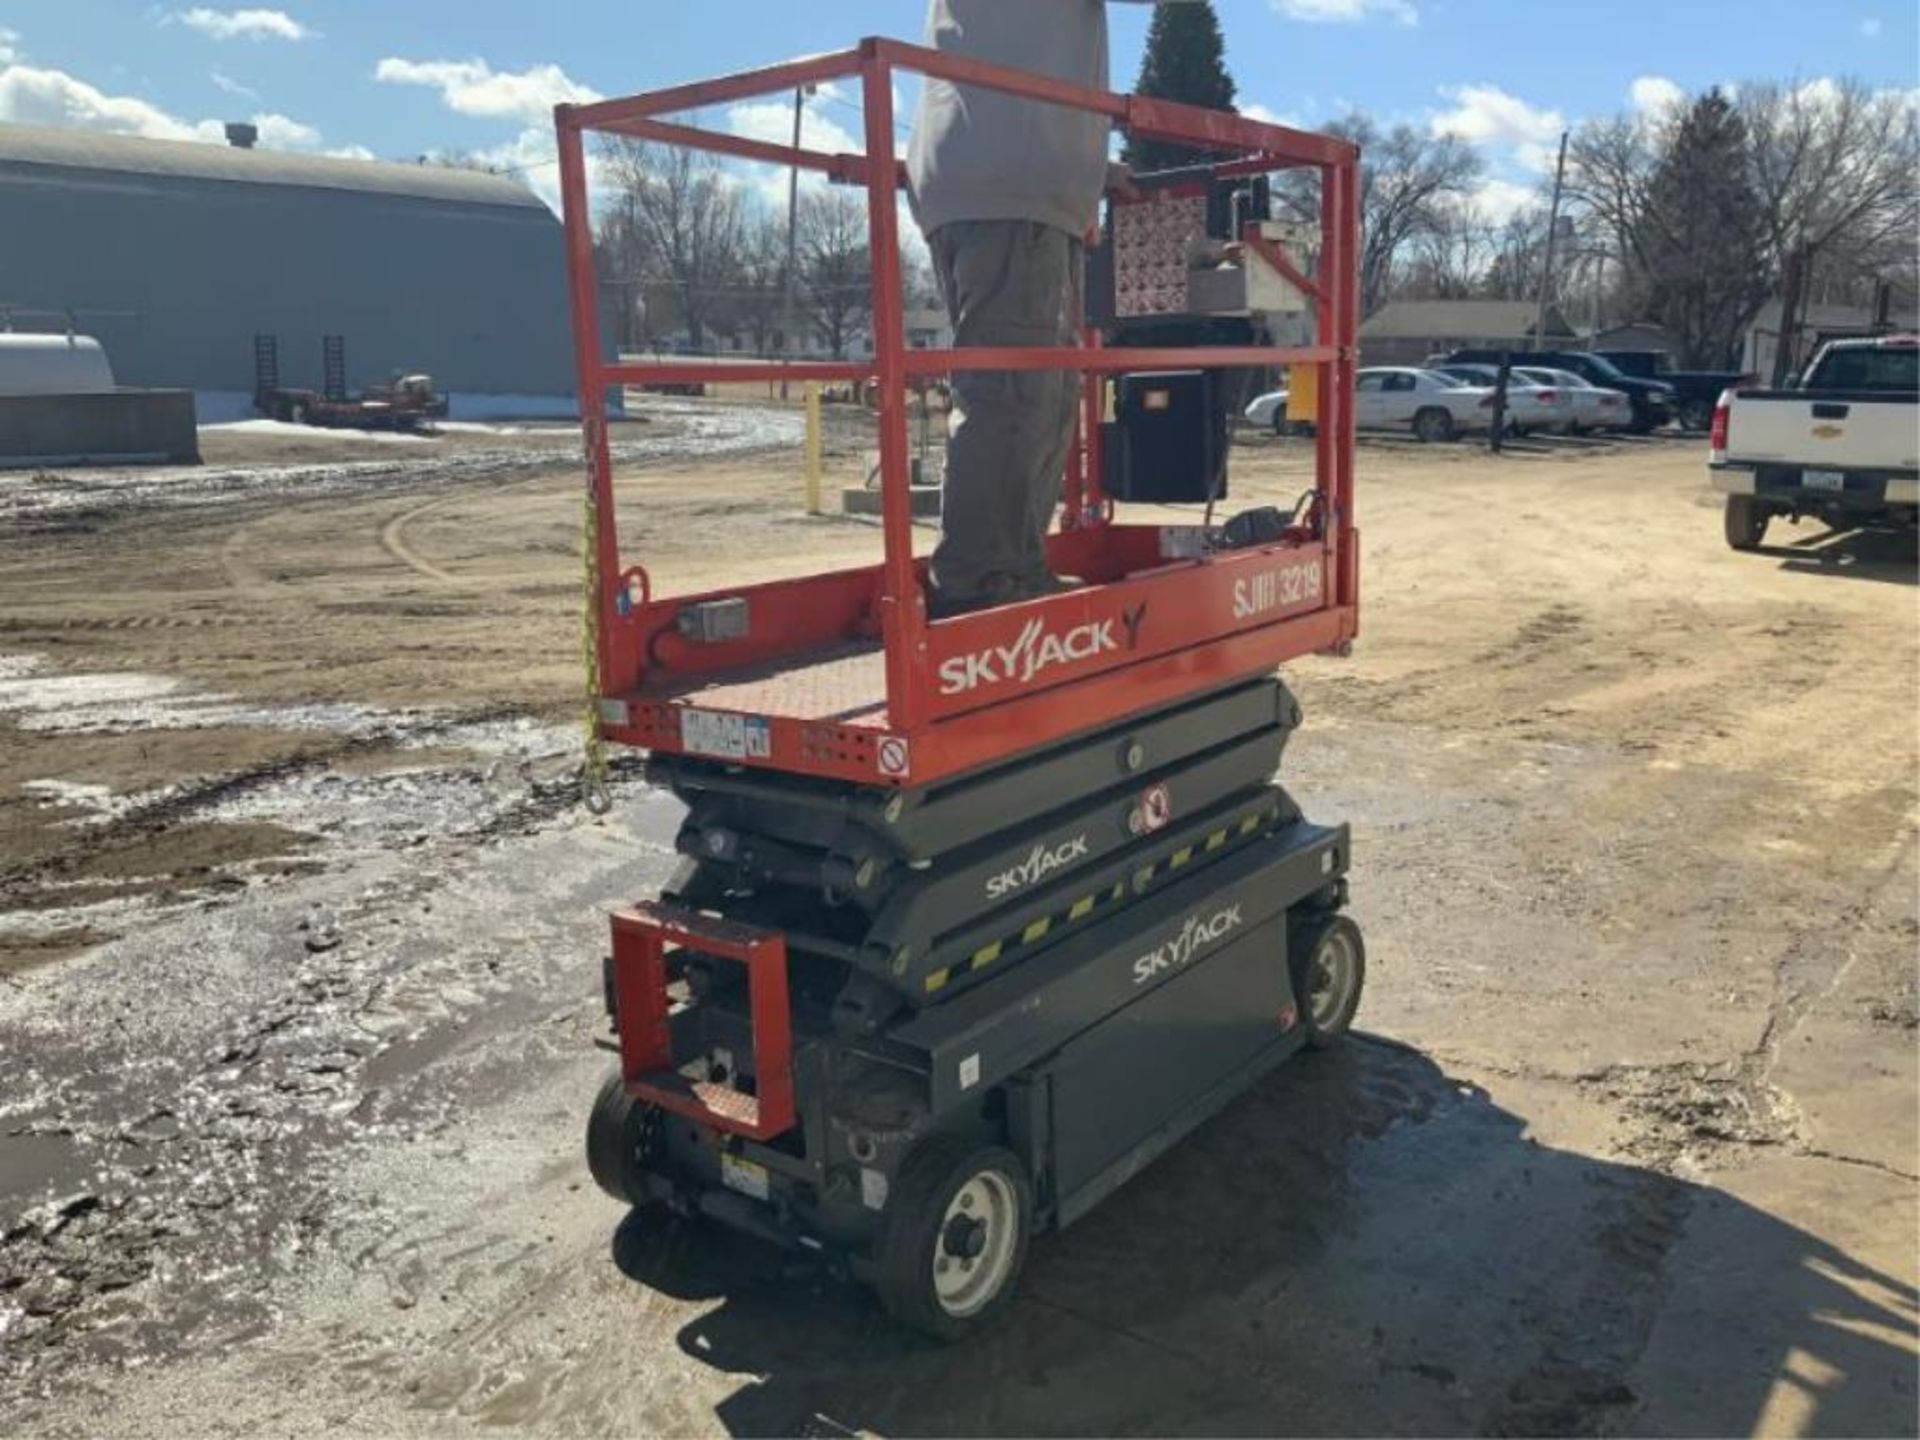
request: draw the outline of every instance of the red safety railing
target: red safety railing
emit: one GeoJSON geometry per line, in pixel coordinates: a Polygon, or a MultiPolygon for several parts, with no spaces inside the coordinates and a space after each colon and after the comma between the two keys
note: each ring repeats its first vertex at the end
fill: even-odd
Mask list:
{"type": "Polygon", "coordinates": [[[574,343],[595,526],[602,732],[618,742],[772,768],[892,785],[920,785],[1352,640],[1358,626],[1358,551],[1353,519],[1352,385],[1357,327],[1357,149],[1338,139],[1167,101],[1095,91],[886,39],[865,39],[855,49],[623,99],[556,108],[574,343]],[[1211,168],[1222,178],[1312,166],[1322,178],[1318,278],[1303,275],[1250,227],[1244,241],[1316,302],[1316,343],[1305,346],[1102,347],[1091,333],[1082,347],[909,349],[905,341],[896,195],[906,178],[894,154],[893,73],[899,69],[1106,115],[1120,130],[1231,155],[1211,168]],[[811,170],[868,192],[872,360],[735,364],[610,361],[602,356],[585,144],[593,131],[811,170]],[[676,597],[654,596],[644,570],[622,562],[603,400],[609,385],[770,380],[872,383],[880,460],[883,560],[878,566],[676,597]],[[912,541],[906,394],[909,382],[968,370],[1078,370],[1084,387],[1080,431],[1064,486],[1063,528],[1048,540],[1051,564],[1088,583],[1057,595],[930,624],[912,541]],[[1177,559],[1163,549],[1160,526],[1118,524],[1100,489],[1098,432],[1104,377],[1128,371],[1271,365],[1319,367],[1315,523],[1270,544],[1177,559]],[[759,141],[662,118],[701,107],[852,77],[861,87],[865,153],[835,153],[759,141]],[[746,604],[746,634],[716,642],[689,639],[676,623],[686,606],[725,599],[746,604]]]}

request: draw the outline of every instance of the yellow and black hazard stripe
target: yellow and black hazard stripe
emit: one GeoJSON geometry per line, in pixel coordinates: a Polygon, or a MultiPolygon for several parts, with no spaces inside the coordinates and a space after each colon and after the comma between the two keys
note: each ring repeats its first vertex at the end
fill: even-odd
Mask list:
{"type": "Polygon", "coordinates": [[[1135,870],[1130,878],[1082,895],[1061,910],[1035,919],[1017,930],[976,950],[968,957],[927,973],[924,983],[926,993],[935,994],[963,978],[1037,945],[1040,941],[1099,912],[1110,910],[1131,892],[1139,895],[1152,883],[1191,864],[1196,856],[1213,855],[1232,841],[1244,840],[1279,816],[1281,807],[1277,800],[1235,821],[1218,827],[1203,837],[1135,870]]]}

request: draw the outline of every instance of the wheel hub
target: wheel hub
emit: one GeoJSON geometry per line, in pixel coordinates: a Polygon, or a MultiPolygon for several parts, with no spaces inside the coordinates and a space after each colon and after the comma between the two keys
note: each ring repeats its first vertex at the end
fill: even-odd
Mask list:
{"type": "Polygon", "coordinates": [[[950,1220],[943,1231],[942,1246],[946,1255],[965,1261],[976,1260],[986,1247],[987,1227],[986,1221],[962,1215],[950,1220]]]}
{"type": "Polygon", "coordinates": [[[948,1314],[963,1317],[981,1310],[1001,1291],[1013,1269],[1019,1241],[1019,1208],[1011,1182],[996,1170],[983,1170],[973,1175],[950,1199],[942,1219],[933,1256],[934,1288],[937,1301],[948,1314]]]}

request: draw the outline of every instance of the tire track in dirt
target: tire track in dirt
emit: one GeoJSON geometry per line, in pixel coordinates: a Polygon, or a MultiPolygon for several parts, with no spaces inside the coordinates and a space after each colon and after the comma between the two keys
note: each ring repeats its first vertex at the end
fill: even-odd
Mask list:
{"type": "Polygon", "coordinates": [[[406,543],[405,528],[409,523],[447,504],[454,496],[443,496],[413,507],[389,518],[379,529],[380,544],[389,554],[417,573],[438,583],[454,585],[463,583],[459,578],[422,557],[406,543]]]}

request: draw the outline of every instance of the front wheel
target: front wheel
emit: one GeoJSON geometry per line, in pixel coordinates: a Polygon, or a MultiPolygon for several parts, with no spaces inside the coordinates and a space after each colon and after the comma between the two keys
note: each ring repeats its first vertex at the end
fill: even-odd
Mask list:
{"type": "Polygon", "coordinates": [[[1272,428],[1275,436],[1284,438],[1289,432],[1288,424],[1284,408],[1275,410],[1272,420],[1272,428]]]}
{"type": "Polygon", "coordinates": [[[1771,516],[1769,511],[1752,495],[1736,495],[1726,496],[1724,519],[1725,538],[1729,546],[1738,551],[1753,551],[1762,543],[1771,516]]]}
{"type": "Polygon", "coordinates": [[[1417,412],[1413,422],[1413,431],[1416,437],[1424,443],[1443,443],[1454,439],[1455,428],[1451,415],[1443,409],[1428,408],[1417,412]]]}
{"type": "Polygon", "coordinates": [[[904,1322],[940,1340],[956,1341],[982,1327],[1007,1305],[1025,1262],[1031,1228],[1032,1198],[1030,1183],[1019,1157],[1001,1147],[952,1137],[927,1140],[910,1156],[893,1182],[876,1251],[876,1288],[887,1309],[904,1322]]]}
{"type": "Polygon", "coordinates": [[[1365,948],[1358,925],[1346,915],[1335,915],[1313,923],[1293,926],[1289,935],[1289,956],[1292,985],[1309,1046],[1327,1048],[1340,1042],[1349,1031],[1360,1002],[1365,980],[1365,948]]]}

